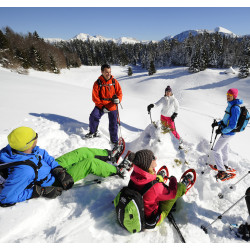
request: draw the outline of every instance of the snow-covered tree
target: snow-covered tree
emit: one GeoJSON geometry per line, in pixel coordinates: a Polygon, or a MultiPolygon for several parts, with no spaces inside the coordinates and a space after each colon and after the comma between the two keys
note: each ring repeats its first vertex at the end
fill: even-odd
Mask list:
{"type": "Polygon", "coordinates": [[[248,77],[249,73],[249,65],[247,57],[246,59],[245,57],[244,62],[243,60],[241,67],[240,65],[238,77],[240,78],[244,78],[248,77]]]}
{"type": "Polygon", "coordinates": [[[154,75],[152,74],[156,73],[156,71],[155,66],[153,61],[151,61],[150,64],[148,71],[149,76],[150,75],[154,75]]]}
{"type": "Polygon", "coordinates": [[[131,67],[129,67],[128,70],[128,76],[132,76],[133,72],[131,67]]]}

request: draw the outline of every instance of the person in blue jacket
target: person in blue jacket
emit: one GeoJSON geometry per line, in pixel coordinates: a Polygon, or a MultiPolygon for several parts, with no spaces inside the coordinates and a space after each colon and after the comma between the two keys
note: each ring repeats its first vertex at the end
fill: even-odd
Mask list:
{"type": "Polygon", "coordinates": [[[218,122],[216,121],[212,123],[212,127],[218,126],[220,127],[216,130],[216,134],[221,134],[213,149],[214,159],[216,164],[215,167],[219,171],[215,178],[222,180],[226,179],[228,175],[227,171],[230,171],[231,168],[228,165],[228,161],[229,143],[235,134],[236,133],[232,131],[236,128],[240,114],[241,110],[239,105],[243,104],[243,100],[237,99],[238,93],[238,89],[232,88],[227,91],[227,99],[228,105],[226,109],[225,114],[222,120],[218,122]]]}
{"type": "Polygon", "coordinates": [[[49,155],[47,151],[38,147],[37,144],[38,134],[32,128],[26,127],[20,127],[13,130],[8,136],[8,140],[9,144],[0,151],[0,163],[11,163],[23,161],[18,165],[7,169],[8,173],[7,177],[0,179],[0,205],[2,207],[7,207],[26,200],[39,197],[54,198],[61,195],[62,191],[70,189],[76,181],[81,180],[89,174],[94,174],[102,177],[106,177],[112,175],[118,175],[123,178],[123,173],[121,168],[108,163],[107,161],[115,162],[122,153],[118,149],[113,155],[111,151],[103,149],[94,149],[85,147],[74,150],[63,155],[56,159],[49,155]],[[33,164],[25,164],[22,162],[28,160],[33,164]],[[2,184],[1,180],[4,180],[2,184]]]}

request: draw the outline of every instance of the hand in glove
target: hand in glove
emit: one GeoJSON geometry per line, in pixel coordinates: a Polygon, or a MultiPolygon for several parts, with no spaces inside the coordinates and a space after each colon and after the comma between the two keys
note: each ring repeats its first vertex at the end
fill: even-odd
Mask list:
{"type": "Polygon", "coordinates": [[[42,196],[48,198],[53,199],[62,194],[63,188],[59,187],[50,186],[46,187],[43,187],[36,185],[33,188],[33,193],[31,198],[36,198],[42,196]]]}
{"type": "Polygon", "coordinates": [[[73,184],[74,186],[74,181],[71,175],[67,173],[65,169],[63,167],[59,166],[55,168],[51,171],[53,176],[55,177],[57,181],[59,181],[62,186],[64,190],[68,190],[68,189],[72,188],[73,184]]]}
{"type": "Polygon", "coordinates": [[[213,128],[217,126],[218,126],[218,122],[216,121],[215,121],[211,124],[212,128],[213,128]]]}
{"type": "Polygon", "coordinates": [[[114,104],[119,104],[120,102],[120,101],[116,94],[114,96],[113,94],[112,101],[114,104]]]}
{"type": "Polygon", "coordinates": [[[177,113],[174,112],[171,117],[172,121],[175,121],[173,120],[177,117],[177,113]]]}
{"type": "Polygon", "coordinates": [[[150,111],[154,106],[154,104],[149,104],[151,105],[148,105],[147,110],[149,113],[150,111]]]}
{"type": "Polygon", "coordinates": [[[110,112],[107,108],[103,106],[102,110],[105,114],[106,113],[110,112]]]}
{"type": "Polygon", "coordinates": [[[216,131],[216,134],[221,134],[222,132],[222,130],[220,126],[216,131]]]}

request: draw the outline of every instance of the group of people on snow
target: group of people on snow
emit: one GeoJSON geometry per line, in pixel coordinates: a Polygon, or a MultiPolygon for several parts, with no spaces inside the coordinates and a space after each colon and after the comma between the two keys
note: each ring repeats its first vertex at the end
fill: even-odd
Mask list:
{"type": "MultiPolygon", "coordinates": [[[[101,75],[93,85],[92,98],[95,106],[89,117],[89,133],[84,136],[88,138],[98,137],[98,128],[101,117],[107,112],[109,119],[109,125],[110,139],[114,146],[112,150],[91,148],[83,147],[67,153],[55,159],[45,150],[37,147],[38,135],[32,128],[26,127],[19,127],[13,130],[8,136],[8,145],[0,150],[0,196],[0,207],[7,207],[12,206],[19,202],[35,198],[42,197],[53,199],[62,194],[62,192],[71,189],[74,185],[74,183],[84,178],[89,174],[105,177],[116,175],[124,178],[124,170],[130,170],[133,166],[133,171],[130,177],[130,182],[133,182],[135,190],[140,190],[148,183],[156,179],[157,175],[155,169],[157,165],[155,155],[151,150],[143,149],[135,153],[131,153],[127,155],[121,164],[117,164],[118,160],[123,152],[123,145],[118,144],[118,105],[122,100],[122,90],[120,84],[111,74],[111,68],[107,63],[101,66],[101,75]],[[14,163],[19,163],[10,167],[4,169],[4,165],[14,163]]],[[[238,89],[229,89],[227,93],[227,100],[228,104],[225,115],[221,121],[212,123],[212,127],[220,126],[216,131],[217,135],[221,134],[213,150],[215,160],[218,171],[217,178],[221,179],[227,175],[228,165],[228,153],[229,143],[235,134],[232,130],[236,127],[240,112],[240,105],[244,101],[237,99],[238,93],[238,89]]],[[[167,216],[177,199],[185,193],[188,182],[185,178],[182,183],[178,183],[175,177],[171,175],[168,186],[162,180],[152,187],[143,197],[146,218],[150,219],[154,218],[156,225],[159,225],[167,216]]],[[[151,104],[147,107],[148,113],[153,108],[162,105],[161,116],[162,124],[170,129],[175,137],[182,143],[182,139],[176,130],[175,121],[179,111],[179,104],[173,93],[171,87],[167,86],[163,97],[155,103],[151,104]]],[[[250,214],[250,197],[246,197],[247,205],[250,214]]]]}

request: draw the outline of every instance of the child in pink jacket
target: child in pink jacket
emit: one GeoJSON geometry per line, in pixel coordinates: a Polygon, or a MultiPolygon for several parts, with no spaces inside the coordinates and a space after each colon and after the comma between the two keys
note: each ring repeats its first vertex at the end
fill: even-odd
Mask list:
{"type": "MultiPolygon", "coordinates": [[[[143,197],[146,221],[146,224],[150,224],[152,226],[153,224],[158,225],[166,218],[172,207],[178,198],[185,194],[186,190],[186,186],[182,183],[177,183],[176,177],[172,176],[169,179],[169,184],[168,186],[162,182],[159,182],[153,185],[146,193],[143,197]]],[[[137,152],[135,154],[131,152],[129,156],[129,160],[132,161],[134,168],[130,178],[129,186],[132,186],[136,190],[140,191],[148,183],[160,177],[156,175],[155,167],[157,166],[156,162],[156,158],[151,150],[144,149],[137,152]]]]}

